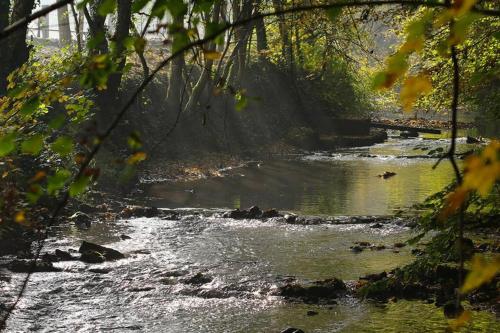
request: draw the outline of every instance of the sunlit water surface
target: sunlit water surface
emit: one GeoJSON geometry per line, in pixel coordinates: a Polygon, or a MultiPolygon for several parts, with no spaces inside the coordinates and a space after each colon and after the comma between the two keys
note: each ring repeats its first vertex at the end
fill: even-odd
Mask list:
{"type": "MultiPolygon", "coordinates": [[[[309,154],[297,159],[265,161],[251,167],[232,170],[227,177],[180,183],[164,182],[145,186],[145,191],[151,198],[150,203],[162,207],[215,207],[246,208],[253,205],[257,205],[262,208],[273,208],[295,211],[303,214],[352,215],[378,215],[391,214],[395,211],[412,205],[423,200],[429,195],[442,189],[453,178],[452,167],[445,161],[433,170],[436,159],[404,157],[426,156],[430,150],[437,149],[447,150],[448,140],[426,140],[420,139],[402,140],[392,139],[386,143],[371,147],[352,149],[336,152],[319,152],[309,154]],[[386,179],[377,177],[387,171],[395,172],[396,176],[386,179]]],[[[468,148],[463,145],[462,150],[468,148]]]]}
{"type": "MultiPolygon", "coordinates": [[[[264,222],[248,220],[239,221],[199,215],[196,210],[186,210],[186,216],[179,221],[162,220],[157,218],[142,218],[105,223],[96,222],[89,231],[80,231],[73,227],[62,226],[48,243],[46,250],[77,248],[82,239],[107,245],[125,253],[128,258],[115,262],[93,265],[76,262],[58,263],[65,270],[61,273],[34,273],[25,296],[9,321],[7,332],[39,331],[44,332],[125,332],[132,331],[155,332],[278,332],[292,325],[308,332],[444,332],[447,325],[440,309],[431,304],[407,301],[378,305],[347,297],[339,299],[335,305],[319,306],[285,302],[271,293],[277,284],[292,276],[302,281],[334,277],[352,281],[363,275],[393,268],[411,260],[410,249],[406,247],[396,254],[392,250],[351,252],[349,248],[357,240],[390,246],[409,237],[410,231],[393,223],[376,230],[365,224],[335,225],[288,225],[273,221],[264,222]],[[196,287],[176,282],[164,284],[165,274],[173,270],[206,273],[214,278],[212,282],[196,287]],[[91,273],[88,268],[111,268],[108,274],[91,273]],[[319,311],[317,316],[307,316],[307,310],[319,311]],[[122,234],[130,235],[131,239],[120,240],[122,234]]],[[[423,153],[412,149],[417,145],[446,146],[440,141],[407,140],[390,142],[370,148],[364,148],[335,153],[318,153],[306,155],[298,160],[264,162],[261,166],[235,170],[229,177],[179,184],[166,183],[145,185],[145,192],[153,198],[148,202],[161,207],[246,207],[254,204],[308,214],[349,215],[379,214],[384,215],[417,202],[441,188],[451,180],[451,169],[444,163],[435,170],[430,169],[436,160],[399,158],[395,157],[423,153]],[[397,172],[397,176],[384,180],[376,177],[385,171],[397,172]],[[359,157],[360,154],[371,154],[377,157],[359,157]]],[[[488,312],[475,312],[469,332],[500,332],[497,320],[488,312]]],[[[24,274],[15,274],[10,283],[3,283],[4,296],[11,295],[19,286],[24,274]]]]}

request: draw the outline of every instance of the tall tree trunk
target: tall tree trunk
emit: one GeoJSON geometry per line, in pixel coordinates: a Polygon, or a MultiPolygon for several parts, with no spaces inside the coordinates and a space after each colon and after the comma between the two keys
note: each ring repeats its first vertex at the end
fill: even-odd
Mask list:
{"type": "MultiPolygon", "coordinates": [[[[145,49],[141,50],[135,49],[136,53],[140,60],[142,68],[143,68],[143,78],[146,79],[148,78],[150,70],[146,59],[144,55],[144,50],[145,49]]],[[[141,34],[134,23],[132,21],[132,29],[136,38],[143,38],[141,34]]],[[[147,19],[150,20],[150,18],[147,19]]]]}
{"type": "Polygon", "coordinates": [[[260,57],[265,58],[266,58],[264,52],[269,49],[268,48],[267,34],[263,18],[260,18],[255,21],[255,25],[257,42],[257,50],[259,54],[260,57]]]}
{"type": "MultiPolygon", "coordinates": [[[[183,93],[184,87],[185,82],[183,78],[183,74],[185,63],[184,54],[182,53],[177,56],[172,60],[171,65],[170,75],[168,88],[167,95],[167,102],[169,106],[174,107],[181,107],[182,100],[181,99],[183,93]]],[[[181,27],[184,22],[184,16],[179,16],[174,18],[174,25],[181,27]]],[[[174,40],[173,45],[176,44],[175,41],[176,36],[174,34],[174,40]]]]}
{"type": "MultiPolygon", "coordinates": [[[[7,57],[9,56],[8,47],[0,47],[0,96],[5,94],[6,88],[6,80],[8,73],[8,64],[10,59],[7,57]]],[[[0,0],[0,30],[4,30],[9,24],[10,0],[0,0]]]]}
{"type": "MultiPolygon", "coordinates": [[[[102,16],[98,13],[99,6],[106,0],[95,0],[90,2],[90,8],[88,11],[85,5],[84,9],[84,13],[88,23],[89,27],[89,36],[87,45],[91,54],[104,54],[108,52],[108,45],[106,37],[106,28],[105,23],[106,17],[102,16]],[[99,41],[99,44],[94,42],[99,41]]],[[[120,3],[126,1],[119,1],[120,3]]]]}
{"type": "Polygon", "coordinates": [[[103,130],[107,128],[112,119],[113,111],[116,107],[118,99],[120,86],[122,81],[123,71],[126,61],[126,57],[125,52],[126,48],[124,44],[126,39],[129,35],[132,21],[131,20],[131,1],[117,1],[117,15],[115,31],[113,39],[116,45],[111,56],[117,64],[117,70],[109,76],[106,90],[98,93],[98,103],[100,108],[97,119],[99,128],[99,130],[103,130]]]}
{"type": "MultiPolygon", "coordinates": [[[[6,79],[8,74],[25,63],[26,63],[29,57],[29,48],[26,41],[28,26],[24,26],[12,33],[6,40],[2,46],[1,57],[2,62],[1,64],[0,93],[4,93],[6,88],[6,79]]],[[[16,0],[13,4],[11,16],[9,22],[11,24],[30,15],[34,7],[34,0],[16,0]]],[[[7,16],[9,12],[9,0],[6,4],[3,0],[1,0],[1,19],[0,25],[5,24],[7,16]]]]}
{"type": "MultiPolygon", "coordinates": [[[[200,98],[211,78],[210,76],[212,71],[213,63],[214,63],[213,59],[205,59],[205,65],[202,69],[202,73],[199,79],[194,87],[188,102],[185,108],[186,111],[192,111],[195,107],[198,102],[200,102],[200,98]]],[[[222,1],[216,1],[214,6],[210,23],[219,23],[219,18],[221,13],[222,1]]],[[[209,53],[215,51],[216,47],[215,43],[209,42],[206,48],[209,53]]],[[[209,93],[211,93],[209,88],[209,93]]]]}
{"type": "Polygon", "coordinates": [[[122,79],[122,72],[126,62],[125,47],[124,42],[129,36],[132,21],[131,18],[131,9],[132,1],[118,1],[117,12],[117,18],[114,39],[116,46],[114,50],[113,58],[117,61],[118,65],[117,69],[117,73],[112,74],[109,79],[108,89],[111,93],[111,97],[115,98],[122,79]]]}
{"type": "MultiPolygon", "coordinates": [[[[254,26],[253,21],[235,29],[235,38],[236,42],[235,51],[235,56],[229,76],[229,82],[233,83],[242,79],[245,69],[245,64],[247,48],[247,45],[254,26]]],[[[253,9],[253,0],[243,0],[241,11],[237,10],[234,11],[234,15],[238,15],[237,20],[243,20],[251,17],[253,9]]]]}
{"type": "MultiPolygon", "coordinates": [[[[282,42],[282,54],[284,59],[284,63],[287,68],[293,71],[294,61],[292,44],[285,17],[282,13],[281,15],[278,15],[278,21],[279,31],[282,42]]],[[[273,0],[273,4],[275,11],[279,11],[283,10],[283,0],[273,0]]]]}
{"type": "Polygon", "coordinates": [[[71,31],[69,21],[69,14],[67,4],[66,6],[59,7],[57,11],[58,17],[58,22],[59,42],[62,47],[63,46],[69,45],[71,42],[71,31]]]}

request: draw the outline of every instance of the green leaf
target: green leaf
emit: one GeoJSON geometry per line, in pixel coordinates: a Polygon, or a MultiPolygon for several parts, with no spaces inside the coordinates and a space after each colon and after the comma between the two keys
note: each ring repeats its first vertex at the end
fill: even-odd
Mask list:
{"type": "Polygon", "coordinates": [[[39,134],[35,134],[35,135],[24,141],[21,145],[21,151],[24,153],[34,155],[38,155],[42,149],[43,147],[43,139],[44,139],[43,135],[39,134]]]}
{"type": "Polygon", "coordinates": [[[28,116],[33,114],[39,107],[41,103],[40,104],[40,100],[38,96],[36,96],[31,98],[21,107],[20,113],[24,116],[28,116]]]}
{"type": "Polygon", "coordinates": [[[26,85],[20,85],[8,90],[7,92],[7,96],[11,98],[16,98],[22,93],[28,89],[28,86],[26,85]]]}
{"type": "Polygon", "coordinates": [[[68,170],[64,169],[58,169],[55,174],[47,177],[47,192],[49,195],[53,195],[57,193],[60,189],[64,187],[65,184],[70,177],[72,173],[68,170]]]}
{"type": "Polygon", "coordinates": [[[105,40],[105,34],[101,31],[99,32],[97,32],[94,37],[90,38],[87,42],[87,47],[90,49],[94,49],[105,40]]]}
{"type": "Polygon", "coordinates": [[[82,176],[77,179],[70,185],[69,192],[70,196],[73,197],[77,196],[83,193],[87,188],[90,182],[91,177],[87,176],[82,176]]]}
{"type": "Polygon", "coordinates": [[[379,72],[374,75],[372,82],[372,88],[377,89],[379,89],[385,85],[386,79],[387,76],[385,72],[379,72]]]}
{"type": "Polygon", "coordinates": [[[193,12],[198,13],[204,12],[205,13],[209,13],[215,1],[213,0],[196,0],[194,1],[193,12]]]}
{"type": "Polygon", "coordinates": [[[184,16],[187,12],[188,7],[186,3],[182,0],[169,0],[165,3],[167,3],[167,7],[169,11],[174,18],[180,18],[184,16]]]}
{"type": "Polygon", "coordinates": [[[174,53],[182,49],[187,45],[188,45],[190,41],[188,36],[185,30],[182,30],[174,34],[172,46],[172,52],[174,53]]]}
{"type": "Polygon", "coordinates": [[[220,45],[224,43],[224,37],[222,33],[221,32],[224,28],[226,25],[223,23],[209,22],[211,23],[207,23],[205,36],[208,37],[215,37],[214,41],[216,45],[220,45]]]}
{"type": "Polygon", "coordinates": [[[342,7],[334,7],[327,10],[326,13],[329,19],[333,22],[335,22],[342,11],[342,7]]]}
{"type": "Polygon", "coordinates": [[[143,9],[150,1],[151,0],[135,0],[132,6],[132,13],[137,13],[143,9]]]}
{"type": "Polygon", "coordinates": [[[57,129],[61,128],[64,124],[66,120],[66,116],[62,114],[59,114],[51,120],[50,121],[48,125],[50,129],[57,129]]]}
{"type": "Polygon", "coordinates": [[[43,194],[43,188],[38,184],[32,184],[28,190],[27,194],[26,192],[26,197],[28,201],[32,204],[35,204],[38,200],[43,194]]]}
{"type": "Polygon", "coordinates": [[[7,155],[15,149],[15,145],[16,133],[12,132],[4,135],[5,136],[0,137],[0,157],[2,157],[7,155]]]}
{"type": "Polygon", "coordinates": [[[66,136],[61,136],[54,141],[51,146],[51,149],[62,156],[65,156],[69,154],[73,151],[73,142],[71,138],[66,136]]]}
{"type": "Polygon", "coordinates": [[[465,41],[469,28],[473,22],[482,17],[478,14],[474,13],[469,13],[459,18],[461,19],[456,20],[452,30],[450,40],[451,38],[451,44],[456,45],[461,43],[465,41]]]}
{"type": "Polygon", "coordinates": [[[165,14],[166,9],[167,11],[167,0],[156,0],[151,11],[151,15],[157,17],[161,19],[165,14]]]}
{"type": "Polygon", "coordinates": [[[135,38],[133,45],[135,51],[139,54],[143,54],[146,45],[146,41],[145,39],[141,37],[136,37],[138,38],[135,38]]]}
{"type": "Polygon", "coordinates": [[[248,103],[248,99],[246,95],[241,92],[238,92],[235,96],[235,102],[236,100],[235,107],[237,111],[241,111],[247,107],[248,103]]]}
{"type": "Polygon", "coordinates": [[[142,142],[140,138],[139,132],[135,131],[131,133],[127,139],[127,143],[129,147],[133,150],[136,150],[141,148],[142,146],[142,142]]]}
{"type": "MultiPolygon", "coordinates": [[[[104,0],[99,7],[98,10],[99,15],[104,16],[105,16],[114,12],[116,8],[117,4],[116,0],[104,0]]],[[[127,0],[129,1],[131,0],[127,0]]]]}

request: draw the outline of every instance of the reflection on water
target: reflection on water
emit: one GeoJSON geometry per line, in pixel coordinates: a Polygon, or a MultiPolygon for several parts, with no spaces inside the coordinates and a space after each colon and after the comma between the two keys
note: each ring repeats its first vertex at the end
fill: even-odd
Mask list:
{"type": "Polygon", "coordinates": [[[255,205],[265,208],[274,208],[299,212],[305,214],[350,215],[385,215],[419,202],[441,189],[453,179],[452,168],[445,162],[441,163],[437,169],[431,169],[437,159],[421,158],[399,158],[403,156],[426,155],[430,149],[447,148],[447,141],[414,139],[403,141],[393,141],[372,147],[344,151],[337,153],[317,153],[306,156],[300,160],[265,161],[260,167],[252,167],[235,170],[230,176],[184,183],[161,183],[146,186],[146,193],[152,197],[150,204],[162,207],[215,207],[244,208],[255,205]],[[396,172],[396,176],[384,180],[377,176],[387,171],[396,172]]]}
{"type": "MultiPolygon", "coordinates": [[[[76,261],[56,263],[65,272],[33,274],[26,293],[8,323],[7,332],[122,332],[217,333],[224,332],[277,333],[290,326],[298,327],[309,333],[359,333],[380,332],[399,333],[444,332],[447,325],[441,309],[427,303],[402,301],[381,305],[347,297],[339,299],[337,304],[322,306],[285,302],[269,292],[279,283],[292,276],[302,281],[336,277],[349,280],[405,264],[413,258],[408,247],[401,248],[397,254],[391,250],[354,252],[349,249],[357,240],[388,247],[409,237],[409,229],[392,224],[375,229],[366,224],[340,225],[289,225],[271,221],[236,220],[197,216],[194,211],[186,210],[188,215],[178,221],[144,218],[103,223],[96,221],[88,232],[66,225],[59,226],[54,237],[48,241],[47,250],[77,248],[82,240],[108,245],[126,254],[127,259],[91,265],[76,261]],[[171,270],[203,273],[213,277],[212,281],[200,287],[194,287],[178,282],[165,285],[162,278],[171,270]],[[92,273],[89,268],[109,268],[108,274],[92,273]],[[307,310],[315,310],[319,315],[307,316],[307,310]],[[121,240],[121,234],[127,234],[131,239],[121,240]]],[[[308,155],[301,160],[268,162],[259,167],[236,170],[232,176],[182,184],[165,183],[146,186],[148,193],[155,197],[151,202],[164,207],[246,207],[254,204],[315,214],[386,214],[397,208],[411,205],[443,187],[452,177],[450,168],[445,164],[432,172],[434,160],[398,158],[397,156],[417,155],[445,144],[441,141],[407,140],[367,148],[308,155]],[[397,172],[397,176],[384,180],[376,177],[385,171],[397,172]],[[369,154],[376,157],[358,157],[369,154]]],[[[500,332],[498,321],[491,313],[474,311],[472,325],[468,331],[485,333],[500,332]]],[[[20,287],[24,274],[14,274],[12,282],[1,284],[0,303],[20,287]]]]}

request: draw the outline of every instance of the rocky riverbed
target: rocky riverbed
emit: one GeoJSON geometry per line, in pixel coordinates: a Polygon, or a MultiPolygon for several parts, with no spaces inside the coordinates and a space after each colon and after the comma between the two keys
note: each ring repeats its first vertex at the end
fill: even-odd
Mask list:
{"type": "MultiPolygon", "coordinates": [[[[55,227],[39,261],[35,262],[25,254],[2,258],[1,279],[4,309],[13,301],[16,288],[25,276],[23,272],[34,270],[29,291],[9,322],[8,329],[15,331],[23,327],[43,331],[46,327],[39,322],[58,308],[68,316],[56,328],[76,329],[80,327],[84,331],[107,327],[116,330],[140,329],[146,331],[156,331],[155,327],[169,328],[172,321],[180,328],[188,316],[203,316],[203,326],[209,332],[217,332],[224,327],[230,327],[230,331],[244,331],[241,327],[229,326],[219,317],[221,309],[239,318],[244,310],[260,318],[265,311],[281,308],[303,309],[303,316],[308,319],[282,322],[282,327],[270,326],[276,333],[294,326],[308,333],[315,318],[322,318],[325,333],[333,322],[323,315],[335,311],[349,311],[344,307],[369,308],[380,302],[389,304],[419,299],[437,309],[447,304],[438,287],[454,277],[453,268],[437,267],[432,271],[438,279],[419,283],[406,284],[399,278],[396,267],[408,262],[420,254],[404,242],[414,223],[413,219],[384,216],[340,216],[330,217],[306,216],[255,207],[243,210],[165,209],[137,206],[125,206],[114,212],[97,212],[88,214],[90,225],[83,230],[79,224],[83,218],[66,225],[55,227]],[[145,317],[140,308],[147,305],[156,307],[157,315],[145,317]],[[112,222],[99,219],[112,213],[117,218],[112,222]],[[77,313],[91,323],[82,325],[77,313]],[[129,315],[137,311],[142,313],[141,319],[129,315]],[[159,313],[169,320],[161,320],[159,313]],[[217,303],[218,308],[208,312],[217,303]],[[76,313],[69,316],[70,308],[76,313]]],[[[472,309],[490,304],[495,295],[483,291],[471,298],[472,309]]],[[[250,331],[260,331],[270,323],[262,322],[252,328],[248,322],[243,325],[250,331]]],[[[192,321],[186,331],[196,332],[192,321]]],[[[486,327],[496,321],[487,318],[486,327]]],[[[242,325],[240,318],[235,324],[242,325]]]]}

